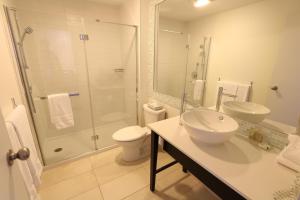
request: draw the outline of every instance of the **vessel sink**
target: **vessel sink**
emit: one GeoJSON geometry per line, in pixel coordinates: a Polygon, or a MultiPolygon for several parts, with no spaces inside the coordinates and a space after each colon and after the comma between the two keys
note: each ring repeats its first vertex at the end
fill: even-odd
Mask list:
{"type": "Polygon", "coordinates": [[[182,122],[186,130],[192,139],[205,143],[212,144],[218,144],[223,143],[230,139],[230,138],[239,127],[238,123],[233,119],[225,114],[210,110],[196,109],[188,112],[185,112],[182,116],[182,122]]]}
{"type": "Polygon", "coordinates": [[[269,113],[270,115],[270,110],[264,106],[262,105],[250,102],[226,101],[228,102],[224,102],[222,106],[224,112],[229,115],[233,117],[240,118],[240,119],[254,123],[258,123],[264,120],[269,113]]]}

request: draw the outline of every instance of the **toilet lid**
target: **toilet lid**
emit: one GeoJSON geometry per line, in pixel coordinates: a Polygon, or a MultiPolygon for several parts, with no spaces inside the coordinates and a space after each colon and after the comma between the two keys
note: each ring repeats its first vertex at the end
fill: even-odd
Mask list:
{"type": "Polygon", "coordinates": [[[126,142],[136,140],[146,135],[146,131],[142,128],[139,126],[131,126],[129,127],[123,128],[115,132],[112,137],[113,137],[113,139],[117,141],[126,142]]]}

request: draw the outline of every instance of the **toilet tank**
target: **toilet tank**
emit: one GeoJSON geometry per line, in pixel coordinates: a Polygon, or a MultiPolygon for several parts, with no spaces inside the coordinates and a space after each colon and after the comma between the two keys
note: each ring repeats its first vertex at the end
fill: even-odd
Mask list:
{"type": "Polygon", "coordinates": [[[156,111],[149,108],[147,104],[145,104],[143,105],[144,115],[145,123],[146,125],[152,123],[165,119],[166,111],[167,110],[163,109],[156,111]]]}

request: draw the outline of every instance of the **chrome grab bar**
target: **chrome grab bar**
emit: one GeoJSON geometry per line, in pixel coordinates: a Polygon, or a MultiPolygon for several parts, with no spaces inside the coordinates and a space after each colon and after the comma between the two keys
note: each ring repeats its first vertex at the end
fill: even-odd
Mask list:
{"type": "Polygon", "coordinates": [[[114,72],[124,72],[126,70],[123,68],[118,68],[114,69],[114,72]]]}
{"type": "MultiPolygon", "coordinates": [[[[70,97],[74,96],[78,96],[81,94],[77,92],[72,92],[74,93],[69,93],[69,95],[70,97]]],[[[42,100],[48,99],[48,97],[46,96],[39,96],[41,97],[37,97],[42,100]]]]}

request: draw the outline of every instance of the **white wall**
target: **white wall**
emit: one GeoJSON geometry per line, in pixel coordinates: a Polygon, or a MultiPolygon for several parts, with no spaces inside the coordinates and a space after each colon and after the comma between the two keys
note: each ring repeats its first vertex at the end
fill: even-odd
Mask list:
{"type": "Polygon", "coordinates": [[[260,2],[212,15],[203,17],[188,24],[188,30],[191,35],[191,49],[196,48],[192,46],[199,45],[204,36],[212,36],[212,43],[208,69],[205,105],[210,106],[214,105],[216,94],[216,84],[219,77],[223,80],[233,81],[243,83],[254,81],[253,90],[251,96],[251,101],[268,105],[274,114],[270,115],[272,119],[294,125],[300,112],[299,109],[293,109],[291,105],[299,106],[300,97],[291,93],[291,87],[296,91],[300,89],[296,86],[299,81],[291,75],[296,73],[297,59],[296,55],[291,54],[291,51],[297,51],[298,45],[297,38],[299,23],[300,2],[296,0],[289,0],[285,1],[275,0],[266,0],[260,2]],[[270,86],[274,84],[279,84],[283,97],[270,93],[270,86]],[[283,112],[289,110],[289,118],[283,112]],[[274,96],[267,101],[269,94],[274,96]],[[289,79],[289,84],[284,83],[286,79],[289,79]],[[276,72],[272,72],[276,66],[276,72]]]}
{"type": "MultiPolygon", "coordinates": [[[[0,106],[4,116],[8,115],[13,109],[11,98],[15,99],[17,104],[22,104],[22,97],[21,92],[19,88],[19,81],[16,75],[15,62],[12,56],[12,50],[10,45],[10,41],[7,24],[3,10],[1,8],[0,16],[0,72],[1,76],[0,81],[0,93],[1,91],[0,100],[0,106]]],[[[4,1],[0,0],[0,4],[2,8],[4,2],[7,6],[8,1],[4,1]]]]}
{"type": "Polygon", "coordinates": [[[179,21],[160,17],[159,22],[158,40],[157,43],[158,46],[157,51],[158,51],[157,58],[157,65],[155,78],[156,84],[156,90],[161,93],[166,94],[178,98],[182,95],[184,84],[185,72],[187,60],[187,50],[186,46],[188,43],[188,37],[186,31],[186,26],[184,22],[179,21]],[[184,33],[183,34],[168,32],[166,30],[178,32],[184,33]]]}
{"type": "MultiPolygon", "coordinates": [[[[151,75],[148,69],[148,59],[153,59],[148,56],[149,51],[148,34],[149,28],[148,23],[149,25],[149,2],[152,0],[144,0],[140,1],[140,76],[139,95],[139,99],[140,105],[141,105],[147,102],[150,96],[148,93],[149,84],[152,84],[144,80],[148,80],[148,76],[152,76],[151,75]]],[[[144,124],[143,113],[142,115],[142,110],[140,111],[141,115],[140,116],[142,124],[144,124]]]]}
{"type": "Polygon", "coordinates": [[[275,68],[272,77],[271,85],[277,85],[279,88],[278,93],[270,90],[268,95],[267,104],[266,104],[272,111],[269,117],[270,119],[294,126],[300,126],[299,122],[300,112],[300,82],[299,78],[300,74],[300,61],[299,57],[300,47],[300,14],[299,9],[294,12],[291,12],[288,17],[285,24],[285,28],[282,32],[280,40],[279,51],[279,55],[276,61],[275,68]]]}
{"type": "Polygon", "coordinates": [[[189,23],[188,28],[191,35],[191,45],[198,45],[204,36],[212,36],[212,43],[208,68],[207,85],[207,92],[205,106],[213,106],[216,96],[216,84],[219,77],[224,80],[234,81],[242,83],[253,81],[253,86],[252,101],[259,103],[265,104],[269,90],[272,77],[272,73],[277,61],[279,54],[279,41],[282,36],[281,31],[285,29],[287,20],[296,10],[300,8],[300,2],[296,0],[281,1],[279,0],[266,0],[246,6],[204,17],[198,20],[193,21],[189,23]]]}
{"type": "MultiPolygon", "coordinates": [[[[273,111],[269,118],[294,125],[300,113],[299,108],[300,97],[296,91],[299,91],[298,76],[297,70],[299,65],[297,58],[298,47],[299,47],[297,36],[299,33],[299,16],[300,2],[296,0],[289,0],[285,1],[277,0],[266,0],[242,7],[203,17],[189,23],[188,30],[191,34],[191,49],[197,47],[202,41],[204,36],[212,36],[212,44],[209,63],[208,80],[207,91],[209,91],[206,101],[207,106],[214,104],[216,93],[216,83],[219,77],[225,80],[229,80],[244,83],[251,81],[254,82],[253,88],[252,101],[268,105],[273,111]],[[281,91],[279,95],[269,91],[270,86],[278,84],[281,91]]],[[[152,45],[148,43],[148,36],[149,27],[146,27],[149,23],[148,17],[149,1],[145,1],[141,4],[142,28],[144,32],[141,46],[142,64],[142,69],[147,67],[149,59],[148,47],[152,45]]],[[[147,70],[144,75],[147,76],[147,70]]],[[[149,97],[152,95],[145,95],[149,97]]]]}
{"type": "Polygon", "coordinates": [[[138,85],[140,74],[139,75],[140,63],[140,54],[139,50],[140,36],[139,32],[140,32],[139,26],[140,24],[140,0],[126,0],[122,5],[120,9],[120,19],[121,23],[135,25],[135,27],[123,27],[121,31],[122,33],[121,41],[122,51],[122,61],[125,68],[123,75],[124,79],[125,93],[125,107],[126,113],[133,117],[128,118],[128,123],[131,124],[137,123],[136,113],[138,113],[139,123],[140,123],[141,112],[137,101],[138,95],[136,92],[138,85]]]}

